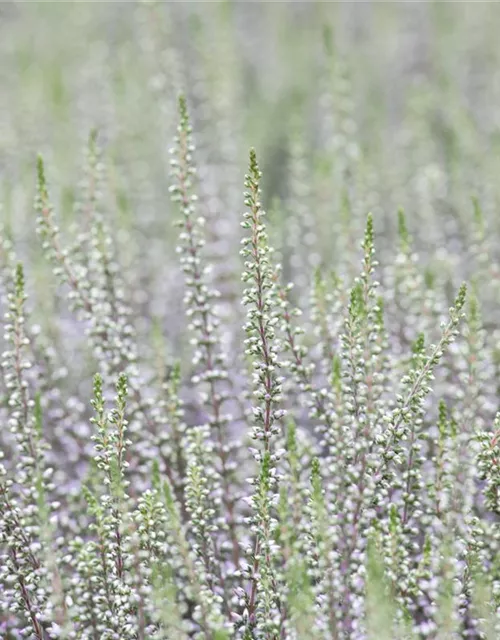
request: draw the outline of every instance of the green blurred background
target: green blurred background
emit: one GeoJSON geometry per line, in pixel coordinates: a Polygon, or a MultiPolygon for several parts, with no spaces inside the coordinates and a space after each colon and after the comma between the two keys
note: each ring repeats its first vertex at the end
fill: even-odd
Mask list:
{"type": "MultiPolygon", "coordinates": [[[[107,173],[100,205],[119,245],[119,258],[134,306],[148,308],[146,315],[175,317],[182,298],[174,249],[177,236],[172,224],[176,214],[169,201],[169,152],[176,125],[176,104],[179,91],[187,95],[195,132],[201,214],[206,215],[209,247],[221,283],[239,280],[238,246],[244,174],[250,145],[256,147],[264,175],[263,186],[272,238],[284,261],[285,274],[305,288],[316,265],[355,275],[359,262],[358,245],[368,210],[374,213],[381,262],[392,260],[398,207],[405,207],[409,227],[425,267],[451,289],[475,268],[467,253],[475,225],[471,197],[478,197],[491,239],[499,238],[500,102],[499,46],[500,4],[483,2],[429,3],[362,2],[203,2],[3,3],[0,7],[1,90],[0,95],[0,202],[4,233],[12,237],[44,317],[49,317],[55,304],[54,282],[36,239],[33,205],[36,153],[43,153],[56,214],[70,241],[78,225],[78,201],[86,141],[91,130],[96,127],[107,173]]],[[[165,325],[174,340],[179,325],[172,319],[165,325]]]]}

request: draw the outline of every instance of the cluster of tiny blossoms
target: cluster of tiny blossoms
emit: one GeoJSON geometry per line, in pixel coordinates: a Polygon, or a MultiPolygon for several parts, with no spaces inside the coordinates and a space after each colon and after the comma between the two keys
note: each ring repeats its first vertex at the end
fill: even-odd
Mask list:
{"type": "MultiPolygon", "coordinates": [[[[318,268],[309,287],[293,297],[270,244],[261,197],[261,173],[253,149],[245,182],[242,250],[242,304],[246,317],[239,356],[226,358],[224,334],[204,247],[208,235],[197,197],[195,149],[186,101],[182,96],[171,160],[171,197],[179,211],[179,271],[184,276],[186,328],[192,356],[173,363],[161,352],[153,364],[139,344],[137,309],[129,305],[115,244],[100,198],[104,175],[95,132],[90,136],[81,204],[82,224],[75,244],[66,249],[49,196],[43,162],[39,158],[36,208],[42,246],[71,310],[86,329],[87,356],[95,369],[92,400],[72,414],[65,402],[48,348],[51,336],[30,324],[22,265],[12,268],[15,258],[9,243],[2,243],[1,279],[6,304],[1,409],[6,427],[0,434],[0,638],[7,640],[166,640],[174,637],[216,640],[363,640],[369,638],[496,638],[500,633],[500,415],[493,422],[487,373],[494,365],[477,298],[462,285],[447,312],[421,273],[403,212],[399,211],[399,241],[395,262],[380,268],[376,252],[376,216],[367,213],[357,275],[325,273],[318,268]],[[66,495],[53,479],[74,488],[66,495]],[[436,411],[430,400],[438,395],[436,411]]],[[[316,263],[302,254],[284,270],[289,275],[316,263]]],[[[308,221],[301,203],[296,219],[308,221]]]]}

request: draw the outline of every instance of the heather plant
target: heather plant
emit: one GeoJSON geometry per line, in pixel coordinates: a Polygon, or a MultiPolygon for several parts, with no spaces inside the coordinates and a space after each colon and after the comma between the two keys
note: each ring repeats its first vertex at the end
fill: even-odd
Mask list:
{"type": "Polygon", "coordinates": [[[3,316],[0,392],[0,626],[1,640],[136,640],[205,638],[209,640],[492,639],[500,636],[500,356],[498,318],[498,154],[496,9],[483,2],[472,13],[462,5],[374,3],[355,10],[346,3],[212,3],[209,11],[199,3],[140,2],[71,7],[10,5],[2,10],[0,49],[7,62],[0,134],[6,154],[1,181],[0,292],[3,316]]]}
{"type": "MultiPolygon", "coordinates": [[[[413,258],[403,213],[399,214],[400,252],[391,275],[397,303],[412,322],[390,336],[385,309],[396,302],[380,293],[373,214],[367,216],[358,274],[350,284],[317,271],[311,283],[312,313],[306,322],[291,296],[267,234],[256,154],[252,149],[245,184],[242,248],[246,337],[241,344],[241,369],[228,371],[214,289],[204,251],[204,219],[197,214],[195,148],[185,97],[179,98],[179,125],[172,150],[172,198],[179,208],[179,257],[185,280],[185,308],[193,356],[183,383],[183,364],[164,362],[158,375],[139,357],[132,311],[126,304],[110,234],[97,208],[92,185],[97,163],[95,133],[90,136],[87,208],[78,247],[65,249],[50,200],[42,158],[38,158],[37,208],[43,249],[66,290],[69,307],[85,325],[96,368],[89,421],[93,451],[80,453],[88,462],[76,490],[60,499],[53,480],[58,458],[50,452],[61,443],[47,441],[45,412],[53,383],[30,340],[23,268],[19,263],[5,279],[8,294],[3,365],[9,431],[4,437],[1,492],[2,594],[2,632],[5,638],[157,638],[180,637],[233,638],[495,637],[498,603],[498,423],[471,428],[479,413],[481,324],[477,300],[473,297],[466,314],[466,286],[462,284],[433,344],[427,344],[430,318],[421,317],[426,285],[413,258]],[[427,400],[441,363],[461,333],[467,375],[451,415],[443,398],[435,424],[426,423],[427,400]],[[181,384],[195,391],[196,412],[188,419],[181,384]],[[237,402],[231,375],[244,378],[247,392],[237,402]],[[109,411],[107,397],[114,386],[114,407],[109,411]],[[229,408],[244,408],[234,419],[229,408]]],[[[14,258],[6,241],[6,271],[14,258]]]]}

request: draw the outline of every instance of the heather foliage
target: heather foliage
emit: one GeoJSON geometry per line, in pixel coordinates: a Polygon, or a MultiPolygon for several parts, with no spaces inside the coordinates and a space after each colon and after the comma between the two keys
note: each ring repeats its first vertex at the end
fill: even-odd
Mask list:
{"type": "Polygon", "coordinates": [[[209,640],[492,639],[500,637],[500,362],[497,156],[498,124],[495,109],[498,8],[481,2],[472,13],[458,5],[366,5],[359,11],[343,3],[213,3],[209,10],[200,4],[146,2],[61,8],[13,5],[0,10],[20,39],[0,38],[6,60],[20,67],[26,84],[16,94],[8,73],[5,146],[10,163],[0,188],[3,206],[0,251],[0,289],[4,315],[0,390],[0,639],[147,640],[205,638],[209,640]],[[76,179],[66,165],[76,139],[74,131],[85,131],[83,166],[76,179]],[[29,68],[35,63],[53,91],[47,97],[29,68]],[[413,34],[414,49],[397,39],[401,28],[413,34]],[[71,33],[91,38],[84,56],[71,33]],[[38,150],[26,156],[26,133],[32,133],[38,150]],[[69,79],[76,68],[86,88],[79,90],[69,79]],[[386,76],[401,90],[396,97],[389,91],[386,76]],[[25,38],[34,23],[40,26],[35,39],[25,38]],[[47,55],[65,53],[65,65],[47,55]],[[54,26],[67,19],[68,33],[54,26]],[[420,18],[410,30],[404,19],[420,18]]]}

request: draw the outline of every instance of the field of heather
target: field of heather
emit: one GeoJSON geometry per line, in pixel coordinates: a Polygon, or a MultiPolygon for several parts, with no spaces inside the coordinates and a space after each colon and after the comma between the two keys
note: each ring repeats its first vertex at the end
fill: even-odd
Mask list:
{"type": "Polygon", "coordinates": [[[484,2],[362,2],[272,1],[145,2],[5,2],[0,5],[0,434],[0,640],[495,640],[500,638],[500,78],[500,4],[484,2]]]}

